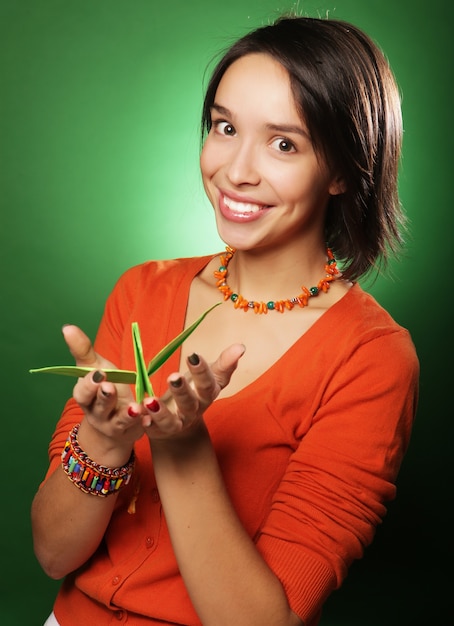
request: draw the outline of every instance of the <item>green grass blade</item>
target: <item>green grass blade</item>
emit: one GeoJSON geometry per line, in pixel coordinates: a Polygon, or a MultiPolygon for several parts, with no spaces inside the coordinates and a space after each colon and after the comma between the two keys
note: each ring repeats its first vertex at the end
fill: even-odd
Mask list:
{"type": "Polygon", "coordinates": [[[140,347],[137,340],[136,333],[137,323],[133,322],[132,325],[132,333],[134,354],[137,372],[136,379],[135,390],[136,402],[142,403],[145,394],[144,389],[144,383],[142,373],[140,369],[140,347]]]}
{"type": "MultiPolygon", "coordinates": [[[[29,373],[41,373],[54,374],[73,377],[83,377],[87,374],[94,371],[97,368],[92,368],[72,366],[53,366],[49,367],[30,369],[29,373]]],[[[106,375],[106,380],[113,383],[134,384],[136,381],[136,372],[128,370],[120,370],[104,369],[102,370],[106,375]]]]}
{"type": "MultiPolygon", "coordinates": [[[[146,393],[152,397],[154,393],[149,376],[159,369],[165,362],[179,347],[213,309],[223,303],[218,302],[207,310],[189,327],[181,333],[162,349],[150,362],[147,369],[144,359],[139,327],[136,322],[132,322],[132,330],[134,353],[137,371],[110,369],[103,369],[107,381],[119,384],[135,384],[136,388],[136,400],[140,403],[142,402],[146,393]]],[[[72,377],[83,377],[87,374],[96,370],[96,368],[81,367],[75,366],[52,366],[46,367],[30,369],[29,373],[43,373],[60,375],[72,377]]]]}
{"type": "Polygon", "coordinates": [[[181,333],[168,344],[152,359],[148,365],[147,373],[150,375],[157,371],[165,362],[178,348],[185,340],[197,327],[204,319],[215,307],[219,306],[223,302],[218,302],[207,310],[189,327],[181,333]]]}
{"type": "Polygon", "coordinates": [[[134,322],[132,324],[132,329],[134,353],[137,372],[136,381],[136,401],[141,404],[146,393],[150,396],[154,395],[153,389],[150,381],[148,375],[143,354],[143,350],[138,323],[134,322]]]}

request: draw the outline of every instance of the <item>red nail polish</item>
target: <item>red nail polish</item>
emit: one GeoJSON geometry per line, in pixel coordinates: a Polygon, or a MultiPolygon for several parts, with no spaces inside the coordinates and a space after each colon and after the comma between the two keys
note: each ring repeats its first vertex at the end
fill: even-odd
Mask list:
{"type": "Polygon", "coordinates": [[[138,417],[139,415],[139,413],[135,411],[132,407],[128,407],[128,411],[127,411],[129,416],[133,418],[138,417]]]}
{"type": "Polygon", "coordinates": [[[152,400],[147,400],[145,403],[146,408],[150,411],[154,413],[158,412],[160,408],[159,402],[155,399],[150,399],[152,400]]]}

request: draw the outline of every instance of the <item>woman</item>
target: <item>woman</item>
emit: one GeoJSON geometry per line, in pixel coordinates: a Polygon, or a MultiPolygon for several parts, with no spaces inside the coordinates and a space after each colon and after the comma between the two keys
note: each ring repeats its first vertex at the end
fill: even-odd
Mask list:
{"type": "Polygon", "coordinates": [[[399,246],[401,216],[397,194],[397,174],[401,137],[400,104],[396,85],[384,57],[369,38],[352,25],[332,20],[285,18],[245,36],[230,48],[213,71],[204,102],[201,168],[205,190],[213,206],[219,234],[228,247],[223,255],[145,263],[124,273],[109,297],[94,347],[79,328],[67,325],[62,332],[76,363],[97,370],[79,380],[51,439],[49,471],[32,504],[35,552],[48,576],[64,579],[48,624],[105,624],[117,619],[131,624],[278,625],[316,625],[328,594],[342,583],[353,560],[361,557],[395,492],[395,480],[409,440],[417,399],[418,362],[410,336],[355,281],[399,246]],[[146,360],[220,299],[225,302],[214,310],[152,379],[156,395],[137,404],[128,386],[109,383],[103,371],[113,366],[134,369],[131,322],[139,322],[146,360]],[[72,469],[76,461],[90,478],[81,482],[72,469]],[[107,477],[113,489],[96,490],[96,480],[107,477]]]}

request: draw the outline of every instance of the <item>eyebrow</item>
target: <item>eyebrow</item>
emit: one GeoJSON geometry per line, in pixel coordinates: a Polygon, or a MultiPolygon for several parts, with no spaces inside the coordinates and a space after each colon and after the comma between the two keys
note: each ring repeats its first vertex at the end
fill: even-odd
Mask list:
{"type": "Polygon", "coordinates": [[[275,132],[287,134],[298,134],[305,138],[309,138],[309,133],[300,126],[292,125],[286,125],[266,124],[266,128],[275,132]]]}
{"type": "Polygon", "coordinates": [[[210,109],[214,109],[215,110],[220,114],[224,115],[228,117],[232,117],[232,113],[226,108],[222,106],[215,103],[213,103],[210,107],[210,109]]]}
{"type": "MultiPolygon", "coordinates": [[[[297,125],[279,124],[274,124],[270,123],[266,124],[266,128],[274,132],[283,133],[297,134],[305,138],[310,138],[309,133],[302,127],[297,125]]],[[[213,103],[210,108],[210,109],[214,110],[220,114],[230,118],[234,117],[233,116],[230,110],[223,106],[215,103],[213,103]]]]}

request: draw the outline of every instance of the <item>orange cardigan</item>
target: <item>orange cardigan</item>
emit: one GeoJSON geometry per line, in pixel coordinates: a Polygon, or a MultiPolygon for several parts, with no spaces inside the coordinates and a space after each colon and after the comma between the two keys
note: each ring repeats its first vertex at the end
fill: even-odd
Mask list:
{"type": "MultiPolygon", "coordinates": [[[[217,400],[206,413],[206,421],[232,501],[241,520],[262,555],[282,583],[293,611],[309,626],[317,625],[323,601],[343,580],[352,561],[361,557],[386,511],[384,503],[395,497],[395,480],[410,437],[417,401],[419,365],[411,337],[357,284],[331,308],[263,375],[234,396],[217,400]]],[[[104,540],[87,564],[64,579],[53,609],[61,626],[88,624],[105,625],[127,620],[128,625],[200,624],[179,574],[155,482],[148,440],[145,436],[136,443],[137,466],[134,482],[121,492],[104,540]],[[135,499],[135,513],[127,512],[135,499]]],[[[147,360],[182,330],[190,282],[212,257],[148,262],[130,269],[120,278],[108,300],[95,344],[96,350],[123,369],[134,369],[130,322],[138,321],[147,360]]],[[[67,432],[83,418],[79,407],[70,399],[57,426],[49,447],[50,463],[48,475],[58,467],[67,432]]],[[[166,376],[179,369],[177,352],[151,380],[158,396],[164,391],[166,376]]]]}

